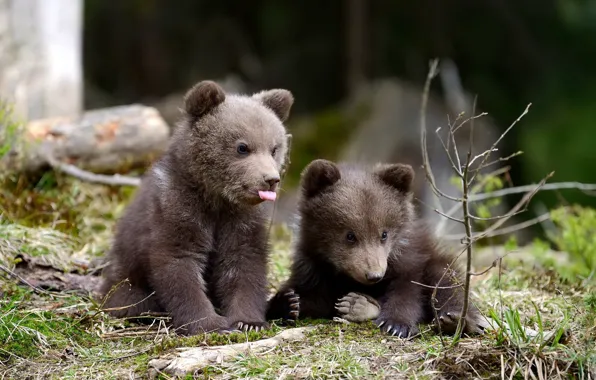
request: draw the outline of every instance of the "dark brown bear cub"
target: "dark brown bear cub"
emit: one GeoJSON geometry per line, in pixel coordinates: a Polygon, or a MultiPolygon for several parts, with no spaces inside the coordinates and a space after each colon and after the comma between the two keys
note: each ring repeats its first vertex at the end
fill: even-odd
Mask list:
{"type": "Polygon", "coordinates": [[[190,334],[206,331],[221,331],[238,328],[267,328],[265,314],[267,301],[266,270],[269,249],[266,225],[268,220],[263,200],[276,200],[276,189],[287,148],[286,130],[282,123],[288,116],[294,99],[288,90],[269,90],[251,96],[227,95],[215,82],[203,81],[194,86],[185,96],[184,118],[172,137],[168,150],[149,170],[136,196],[118,224],[114,244],[108,256],[109,265],[104,272],[105,280],[101,290],[105,300],[104,308],[111,309],[111,314],[118,317],[133,317],[145,312],[164,312],[169,314],[178,332],[190,334]]]}
{"type": "MultiPolygon", "coordinates": [[[[354,321],[373,320],[385,332],[402,337],[414,335],[418,332],[417,323],[433,323],[434,317],[431,301],[432,289],[421,284],[441,286],[436,295],[439,320],[443,332],[453,333],[462,311],[463,293],[460,288],[453,287],[461,274],[459,266],[444,276],[454,258],[442,253],[415,214],[411,189],[414,173],[410,166],[399,164],[380,164],[370,168],[335,164],[325,160],[315,160],[303,171],[301,183],[302,192],[299,207],[300,224],[290,278],[269,302],[267,318],[330,318],[338,316],[354,321]]],[[[472,304],[468,310],[465,333],[481,332],[481,314],[472,304]]]]}

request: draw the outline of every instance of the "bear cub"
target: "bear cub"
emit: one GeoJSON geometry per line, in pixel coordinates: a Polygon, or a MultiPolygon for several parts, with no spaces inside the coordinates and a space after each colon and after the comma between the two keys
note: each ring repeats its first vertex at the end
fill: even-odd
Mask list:
{"type": "Polygon", "coordinates": [[[101,291],[105,309],[116,317],[137,317],[144,313],[169,314],[177,332],[190,335],[202,332],[268,328],[265,317],[268,293],[266,274],[269,249],[267,229],[268,217],[265,200],[274,201],[287,149],[287,136],[283,122],[287,119],[294,100],[291,92],[281,89],[268,90],[250,96],[225,94],[220,86],[209,80],[197,83],[185,96],[182,120],[172,136],[168,149],[146,174],[136,196],[117,225],[114,244],[108,255],[109,264],[103,272],[104,280],[101,291]]]}
{"type": "MultiPolygon", "coordinates": [[[[418,334],[417,323],[436,323],[445,333],[454,333],[461,314],[463,303],[463,291],[459,286],[463,271],[452,263],[454,257],[443,253],[415,214],[411,186],[415,174],[411,166],[402,164],[380,164],[370,167],[334,163],[326,160],[314,160],[303,170],[301,181],[301,196],[298,207],[299,227],[290,277],[275,296],[268,303],[267,319],[325,318],[342,317],[355,323],[373,319],[383,332],[405,338],[418,334]],[[432,307],[432,287],[438,284],[439,288],[436,295],[437,322],[432,307]]],[[[484,326],[479,310],[470,303],[465,324],[465,333],[481,333],[484,326]]]]}

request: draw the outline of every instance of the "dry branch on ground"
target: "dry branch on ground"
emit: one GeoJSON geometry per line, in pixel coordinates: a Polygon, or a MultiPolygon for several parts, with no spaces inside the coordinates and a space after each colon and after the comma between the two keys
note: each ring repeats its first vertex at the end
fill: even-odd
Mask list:
{"type": "Polygon", "coordinates": [[[240,354],[264,352],[263,351],[270,350],[284,343],[298,341],[305,339],[305,333],[313,329],[313,327],[303,327],[299,328],[293,328],[285,330],[273,337],[252,342],[248,342],[229,345],[206,347],[201,347],[179,348],[175,354],[152,360],[149,363],[150,371],[155,375],[161,372],[171,375],[178,376],[182,376],[202,369],[209,365],[219,364],[240,354]]]}

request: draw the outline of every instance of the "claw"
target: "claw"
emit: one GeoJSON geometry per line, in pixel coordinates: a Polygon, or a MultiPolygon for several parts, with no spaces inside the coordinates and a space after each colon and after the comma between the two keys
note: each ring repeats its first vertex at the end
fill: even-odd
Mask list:
{"type": "Polygon", "coordinates": [[[238,322],[237,324],[237,328],[239,329],[243,329],[242,328],[244,324],[243,322],[238,322]]]}
{"type": "Polygon", "coordinates": [[[390,332],[393,327],[393,325],[389,324],[386,328],[386,332],[390,332]]]}
{"type": "Polygon", "coordinates": [[[380,328],[385,324],[386,321],[382,321],[376,326],[380,328]]]}

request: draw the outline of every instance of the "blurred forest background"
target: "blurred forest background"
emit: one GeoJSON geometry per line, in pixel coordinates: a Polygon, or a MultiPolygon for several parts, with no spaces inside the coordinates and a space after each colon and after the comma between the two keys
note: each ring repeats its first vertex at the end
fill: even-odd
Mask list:
{"type": "MultiPolygon", "coordinates": [[[[295,196],[292,191],[304,166],[314,158],[403,161],[420,167],[419,126],[420,98],[430,59],[437,57],[443,62],[441,79],[434,80],[428,119],[429,134],[447,123],[447,114],[471,113],[472,99],[477,95],[477,110],[490,114],[477,133],[480,149],[493,141],[532,103],[531,111],[500,145],[501,157],[522,150],[524,154],[512,160],[508,180],[513,186],[536,182],[554,169],[553,181],[596,182],[596,172],[593,168],[596,110],[596,1],[592,0],[460,0],[382,1],[344,0],[286,2],[270,1],[132,0],[118,2],[69,0],[64,2],[48,1],[42,6],[58,8],[78,4],[82,33],[77,43],[81,48],[81,107],[87,110],[139,102],[156,108],[173,129],[183,93],[198,80],[215,79],[231,91],[251,92],[274,87],[288,88],[297,97],[288,128],[294,136],[291,166],[277,219],[287,220],[295,196]]],[[[539,193],[534,204],[549,209],[562,201],[596,206],[596,198],[576,191],[539,193]]],[[[449,167],[441,150],[437,150],[430,158],[436,171],[444,174],[443,184],[449,184],[449,167]]],[[[15,7],[41,2],[37,0],[16,1],[2,0],[3,7],[15,7]]],[[[30,118],[61,115],[28,113],[30,118]]],[[[4,86],[2,95],[11,98],[11,91],[4,86]]],[[[426,186],[420,181],[418,191],[424,193],[426,186]]],[[[418,169],[418,179],[423,182],[423,173],[418,169]]]]}

